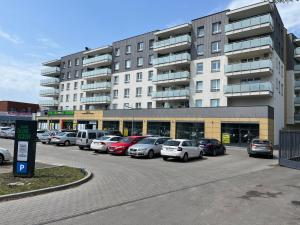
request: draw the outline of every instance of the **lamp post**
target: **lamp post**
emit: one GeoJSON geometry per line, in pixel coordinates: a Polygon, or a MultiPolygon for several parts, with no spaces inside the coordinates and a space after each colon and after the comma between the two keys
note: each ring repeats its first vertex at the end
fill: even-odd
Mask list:
{"type": "Polygon", "coordinates": [[[131,107],[126,105],[125,108],[132,109],[132,123],[131,127],[132,125],[131,130],[132,128],[131,133],[131,137],[133,135],[134,129],[134,112],[135,108],[131,107]]]}

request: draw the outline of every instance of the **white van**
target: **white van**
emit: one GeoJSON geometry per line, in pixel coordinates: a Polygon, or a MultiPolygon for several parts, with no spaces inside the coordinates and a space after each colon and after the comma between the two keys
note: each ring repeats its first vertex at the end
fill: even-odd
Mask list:
{"type": "Polygon", "coordinates": [[[107,134],[106,133],[105,131],[104,131],[88,129],[84,130],[82,130],[78,131],[76,141],[76,145],[80,148],[78,149],[84,150],[82,149],[86,148],[90,149],[90,146],[93,140],[97,138],[99,138],[107,134]]]}

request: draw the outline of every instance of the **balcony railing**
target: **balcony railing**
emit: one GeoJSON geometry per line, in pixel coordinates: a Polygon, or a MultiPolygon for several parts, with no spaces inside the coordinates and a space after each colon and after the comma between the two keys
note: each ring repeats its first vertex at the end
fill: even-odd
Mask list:
{"type": "Polygon", "coordinates": [[[186,79],[190,78],[190,73],[187,71],[183,71],[181,72],[171,73],[163,74],[159,74],[155,76],[154,75],[153,82],[167,81],[181,79],[186,79]]]}
{"type": "Polygon", "coordinates": [[[252,92],[259,92],[266,91],[273,92],[273,87],[271,83],[269,82],[266,82],[262,83],[251,83],[247,84],[229,85],[225,85],[224,88],[224,93],[227,94],[245,93],[252,92]]]}
{"type": "Polygon", "coordinates": [[[191,36],[189,35],[181,35],[183,36],[174,37],[164,40],[155,42],[153,46],[154,49],[166,47],[173,45],[175,45],[180,43],[189,42],[190,44],[191,40],[191,36]]]}
{"type": "Polygon", "coordinates": [[[50,68],[45,68],[41,70],[41,75],[55,74],[59,74],[60,72],[60,68],[58,67],[48,67],[50,68]]]}
{"type": "Polygon", "coordinates": [[[272,61],[270,60],[260,60],[258,61],[249,62],[245,63],[241,63],[225,65],[225,73],[230,73],[248,71],[252,70],[267,69],[272,69],[272,61]]]}
{"type": "Polygon", "coordinates": [[[42,106],[49,107],[53,107],[58,106],[58,101],[56,100],[42,100],[38,103],[42,106]]]}
{"type": "Polygon", "coordinates": [[[81,98],[81,103],[88,104],[97,104],[97,103],[99,104],[104,103],[102,104],[109,103],[110,103],[111,99],[110,100],[110,96],[97,96],[95,97],[91,97],[81,98]]]}
{"type": "Polygon", "coordinates": [[[188,53],[181,53],[183,54],[178,54],[167,56],[157,58],[153,59],[153,65],[158,65],[171,63],[179,61],[187,61],[185,60],[190,61],[191,59],[191,55],[188,53]]]}
{"type": "Polygon", "coordinates": [[[48,79],[44,79],[40,81],[40,84],[43,85],[58,85],[60,81],[58,78],[52,78],[48,79]]]}
{"type": "Polygon", "coordinates": [[[273,20],[271,14],[267,14],[265,15],[254,17],[236,22],[228,24],[225,27],[225,32],[230,32],[242,29],[253,27],[255,26],[264,24],[269,23],[272,25],[273,25],[273,20]]]}
{"type": "Polygon", "coordinates": [[[300,80],[296,80],[294,86],[296,88],[300,88],[300,80]]]}
{"type": "Polygon", "coordinates": [[[152,98],[170,98],[185,97],[189,97],[190,93],[189,95],[189,90],[185,89],[181,89],[179,90],[163,91],[153,92],[152,94],[152,98]]]}
{"type": "Polygon", "coordinates": [[[100,82],[102,83],[98,83],[86,84],[81,87],[82,90],[87,90],[85,91],[90,90],[104,89],[108,89],[111,88],[111,83],[107,82],[100,82]]]}
{"type": "Polygon", "coordinates": [[[57,89],[47,89],[43,90],[40,90],[40,95],[43,96],[51,95],[51,96],[55,95],[59,95],[59,90],[57,89]]]}
{"type": "Polygon", "coordinates": [[[83,78],[87,78],[92,77],[106,75],[111,74],[111,69],[107,68],[103,69],[97,69],[90,71],[83,72],[82,75],[83,78]]]}
{"type": "Polygon", "coordinates": [[[108,54],[104,54],[106,55],[102,55],[90,58],[87,58],[83,60],[83,65],[85,65],[93,63],[97,63],[109,61],[112,61],[112,55],[108,54]]]}
{"type": "Polygon", "coordinates": [[[300,57],[300,47],[297,47],[294,52],[294,55],[298,57],[300,57]]]}
{"type": "Polygon", "coordinates": [[[300,97],[295,97],[294,102],[295,104],[300,105],[300,97]]]}
{"type": "Polygon", "coordinates": [[[295,121],[300,122],[300,114],[299,113],[295,113],[297,114],[294,114],[294,119],[295,121]]]}
{"type": "Polygon", "coordinates": [[[237,51],[254,48],[265,46],[269,46],[273,47],[273,42],[271,38],[272,37],[261,37],[263,38],[258,38],[250,40],[238,42],[233,43],[229,44],[226,44],[224,49],[225,53],[227,53],[237,51]]]}

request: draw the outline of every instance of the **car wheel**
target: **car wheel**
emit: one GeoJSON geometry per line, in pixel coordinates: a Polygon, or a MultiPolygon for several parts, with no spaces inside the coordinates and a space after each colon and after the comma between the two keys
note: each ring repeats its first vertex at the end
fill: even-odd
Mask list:
{"type": "Polygon", "coordinates": [[[202,159],[203,157],[203,151],[200,151],[199,155],[199,159],[202,159]]]}
{"type": "Polygon", "coordinates": [[[4,162],[4,158],[0,153],[0,164],[1,166],[4,162]]]}
{"type": "Polygon", "coordinates": [[[249,154],[249,157],[253,157],[252,154],[249,154]]]}
{"type": "Polygon", "coordinates": [[[64,142],[64,144],[65,146],[69,146],[70,144],[70,140],[69,142],[68,140],[64,142]]]}
{"type": "Polygon", "coordinates": [[[212,156],[216,156],[217,154],[216,150],[214,149],[212,154],[214,155],[212,156]]]}
{"type": "Polygon", "coordinates": [[[166,161],[168,160],[168,157],[163,157],[163,160],[166,161]]]}
{"type": "Polygon", "coordinates": [[[42,144],[46,144],[46,142],[42,142],[42,144]]]}
{"type": "Polygon", "coordinates": [[[187,162],[188,160],[188,155],[189,154],[185,153],[182,160],[183,162],[187,162]]]}
{"type": "Polygon", "coordinates": [[[273,159],[273,155],[271,155],[270,154],[269,159],[273,159]]]}
{"type": "Polygon", "coordinates": [[[226,153],[226,149],[227,148],[223,147],[223,155],[227,154],[226,153]]]}
{"type": "Polygon", "coordinates": [[[80,146],[79,145],[79,149],[82,150],[85,148],[80,146]]]}
{"type": "Polygon", "coordinates": [[[153,150],[150,150],[148,153],[148,158],[151,159],[154,157],[154,154],[153,150]]]}

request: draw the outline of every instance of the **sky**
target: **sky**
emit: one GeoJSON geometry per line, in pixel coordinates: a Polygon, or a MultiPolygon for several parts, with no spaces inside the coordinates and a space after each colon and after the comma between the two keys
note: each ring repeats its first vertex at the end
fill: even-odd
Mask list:
{"type": "MultiPolygon", "coordinates": [[[[260,1],[261,0],[210,0],[208,5],[204,0],[187,0],[183,1],[173,0],[80,0],[75,1],[67,0],[0,0],[0,100],[8,100],[38,103],[39,96],[42,62],[59,58],[64,55],[80,51],[87,47],[94,48],[110,44],[115,41],[147,32],[189,22],[193,19],[227,9],[232,9],[260,1]]],[[[299,18],[300,2],[284,4],[279,4],[278,7],[285,25],[290,31],[300,36],[300,22],[299,18]]]]}

